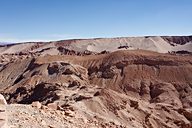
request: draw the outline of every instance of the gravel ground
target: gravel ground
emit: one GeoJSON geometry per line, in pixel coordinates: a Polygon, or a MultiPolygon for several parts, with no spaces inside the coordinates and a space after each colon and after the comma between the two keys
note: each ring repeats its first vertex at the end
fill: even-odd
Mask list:
{"type": "Polygon", "coordinates": [[[45,110],[39,109],[32,107],[29,105],[9,105],[7,106],[8,118],[8,125],[12,128],[53,128],[66,128],[70,127],[70,123],[61,116],[64,114],[62,111],[49,110],[45,110]]]}
{"type": "Polygon", "coordinates": [[[8,124],[9,128],[98,128],[102,127],[109,128],[118,127],[118,126],[113,124],[107,123],[101,123],[103,122],[98,123],[98,121],[92,120],[91,119],[87,120],[77,113],[71,113],[66,115],[66,112],[47,108],[43,109],[39,109],[30,105],[12,104],[6,106],[8,119],[8,124]]]}

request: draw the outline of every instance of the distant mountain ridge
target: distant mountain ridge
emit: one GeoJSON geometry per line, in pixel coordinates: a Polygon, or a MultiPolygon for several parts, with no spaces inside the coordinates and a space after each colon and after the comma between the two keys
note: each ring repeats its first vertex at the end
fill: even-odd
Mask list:
{"type": "Polygon", "coordinates": [[[16,44],[12,42],[0,42],[0,45],[4,45],[11,44],[16,44]]]}
{"type": "Polygon", "coordinates": [[[60,51],[58,51],[59,47],[71,51],[83,53],[81,52],[87,52],[100,53],[104,51],[111,52],[117,51],[120,50],[135,50],[139,49],[157,52],[162,53],[174,52],[183,51],[192,52],[192,36],[145,36],[143,37],[126,37],[108,38],[104,38],[82,39],[75,39],[65,40],[46,42],[31,42],[12,44],[14,43],[1,43],[0,54],[14,54],[22,52],[27,53],[31,53],[42,52],[43,50],[43,54],[48,54],[55,55],[59,54],[60,51]]]}

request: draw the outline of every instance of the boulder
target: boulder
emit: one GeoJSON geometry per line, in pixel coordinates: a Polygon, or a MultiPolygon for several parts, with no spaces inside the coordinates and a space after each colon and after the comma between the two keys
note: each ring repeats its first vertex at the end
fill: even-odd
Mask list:
{"type": "Polygon", "coordinates": [[[3,95],[0,94],[0,128],[7,128],[7,121],[6,108],[7,103],[3,96],[3,95]]]}
{"type": "Polygon", "coordinates": [[[58,105],[55,103],[50,103],[46,106],[51,109],[56,110],[58,109],[58,105]]]}
{"type": "Polygon", "coordinates": [[[130,107],[134,107],[136,110],[139,106],[139,105],[138,101],[130,100],[130,107]]]}
{"type": "Polygon", "coordinates": [[[1,93],[0,95],[0,105],[6,105],[7,103],[3,95],[1,93]]]}
{"type": "Polygon", "coordinates": [[[35,107],[39,109],[43,106],[42,105],[39,101],[36,101],[32,103],[32,107],[35,107]]]}
{"type": "Polygon", "coordinates": [[[185,109],[183,113],[184,115],[188,120],[192,121],[192,109],[185,109]]]}

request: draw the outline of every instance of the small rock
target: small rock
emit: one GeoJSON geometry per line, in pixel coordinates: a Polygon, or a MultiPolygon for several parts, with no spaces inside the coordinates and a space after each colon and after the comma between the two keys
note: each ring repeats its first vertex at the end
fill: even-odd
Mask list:
{"type": "Polygon", "coordinates": [[[6,105],[7,103],[3,95],[1,93],[0,96],[0,104],[2,105],[6,105]]]}
{"type": "Polygon", "coordinates": [[[42,125],[46,125],[46,123],[43,119],[41,122],[42,125]]]}
{"type": "Polygon", "coordinates": [[[58,105],[55,103],[50,103],[46,106],[48,106],[48,108],[50,108],[54,110],[57,110],[58,109],[58,105]]]}
{"type": "Polygon", "coordinates": [[[100,92],[98,91],[94,93],[94,96],[99,96],[100,94],[100,92]]]}
{"type": "Polygon", "coordinates": [[[192,109],[185,109],[183,113],[184,115],[188,120],[192,121],[192,109]]]}
{"type": "Polygon", "coordinates": [[[48,108],[48,107],[43,105],[42,108],[43,110],[47,110],[48,108]]]}
{"type": "Polygon", "coordinates": [[[43,106],[42,105],[39,101],[36,101],[32,103],[32,107],[35,107],[39,109],[43,106]]]}
{"type": "Polygon", "coordinates": [[[139,107],[139,103],[136,101],[130,100],[130,107],[134,107],[135,109],[139,107]]]}
{"type": "Polygon", "coordinates": [[[80,86],[80,82],[76,81],[72,81],[74,82],[70,83],[68,87],[71,88],[76,86],[79,87],[80,86]]]}
{"type": "Polygon", "coordinates": [[[47,126],[50,128],[56,128],[52,125],[47,126]]]}

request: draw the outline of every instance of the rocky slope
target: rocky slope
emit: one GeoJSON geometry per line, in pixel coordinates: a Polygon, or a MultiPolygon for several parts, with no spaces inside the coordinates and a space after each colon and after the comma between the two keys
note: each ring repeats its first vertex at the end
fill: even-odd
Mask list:
{"type": "MultiPolygon", "coordinates": [[[[190,54],[160,53],[143,50],[129,50],[128,47],[116,51],[104,49],[106,52],[101,52],[99,41],[108,39],[94,39],[99,44],[95,45],[100,51],[88,51],[82,48],[87,40],[73,40],[65,42],[39,43],[21,44],[1,47],[4,49],[1,56],[0,75],[0,93],[3,94],[9,105],[6,105],[8,118],[8,125],[11,127],[46,127],[103,127],[124,127],[147,128],[158,127],[173,128],[177,127],[184,128],[192,128],[192,57],[190,54]],[[15,50],[13,54],[6,52],[15,50]],[[82,50],[77,50],[79,48],[82,50]]],[[[161,37],[142,37],[146,39],[159,38],[163,40],[174,40],[167,43],[169,45],[173,43],[180,46],[191,44],[188,38],[183,40],[184,44],[179,41],[174,41],[179,38],[161,37]]],[[[114,47],[109,45],[106,41],[107,47],[114,47]]],[[[94,40],[91,45],[95,44],[94,40]]]]}

